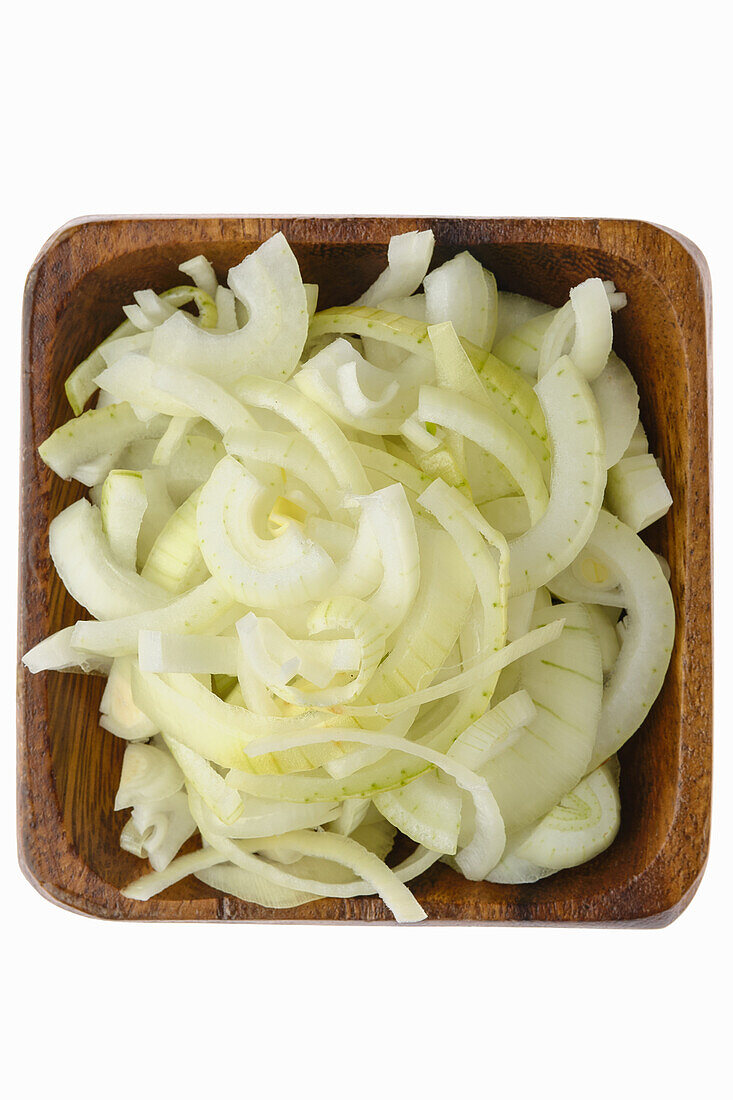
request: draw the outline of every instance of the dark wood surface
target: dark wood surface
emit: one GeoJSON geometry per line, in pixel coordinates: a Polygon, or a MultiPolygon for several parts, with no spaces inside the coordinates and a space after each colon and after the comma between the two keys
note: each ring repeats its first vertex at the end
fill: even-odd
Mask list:
{"type": "MultiPolygon", "coordinates": [[[[644,222],[580,219],[335,218],[210,218],[82,219],[61,229],[43,248],[27,280],[24,316],[20,539],[19,654],[81,613],[66,594],[49,561],[47,533],[50,520],[82,492],[77,484],[62,482],[38,460],[37,446],[70,415],[62,385],[72,367],[122,319],[121,307],[137,288],[162,290],[181,281],[177,263],[202,251],[221,274],[279,228],[285,233],[300,262],[304,279],[321,285],[319,308],[355,299],[383,267],[389,236],[416,228],[433,228],[437,242],[434,265],[466,247],[496,274],[500,287],[561,304],[574,284],[593,274],[611,278],[628,294],[629,305],[615,317],[616,347],[640,385],[642,417],[672,493],[675,507],[644,536],[670,563],[677,618],[676,644],[665,686],[644,727],[622,751],[622,826],[614,846],[590,863],[529,886],[505,886],[468,882],[440,863],[413,885],[431,921],[658,926],[671,922],[692,898],[704,869],[709,843],[712,752],[711,676],[710,403],[710,285],[705,260],[693,244],[675,233],[644,222]]],[[[380,899],[325,899],[288,911],[270,911],[223,896],[190,878],[145,903],[123,899],[118,889],[140,873],[145,864],[118,848],[123,815],[112,811],[124,744],[97,726],[101,678],[53,673],[31,676],[20,666],[18,688],[18,828],[20,864],[40,893],[65,907],[96,917],[149,920],[391,921],[380,899]]]]}

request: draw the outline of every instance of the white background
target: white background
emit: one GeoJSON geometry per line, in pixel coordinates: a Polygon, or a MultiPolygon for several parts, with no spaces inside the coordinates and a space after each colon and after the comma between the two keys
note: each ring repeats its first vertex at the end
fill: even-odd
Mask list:
{"type": "Polygon", "coordinates": [[[509,1096],[643,1096],[722,1095],[729,1058],[730,910],[731,827],[730,584],[726,545],[730,475],[724,414],[731,402],[730,59],[722,5],[703,2],[527,3],[279,3],[71,3],[14,5],[4,19],[7,58],[3,65],[4,210],[1,260],[4,409],[1,443],[6,513],[0,550],[7,584],[0,670],[7,738],[2,779],[3,987],[12,1015],[10,1060],[24,1076],[24,1095],[73,1086],[78,1096],[242,1094],[260,1098],[317,1095],[441,1097],[466,1091],[509,1096]],[[708,871],[690,909],[667,930],[647,932],[478,928],[140,926],[97,922],[63,912],[40,898],[19,874],[14,851],[13,729],[15,534],[20,307],[24,276],[48,234],[72,217],[95,213],[584,215],[644,218],[679,229],[702,247],[711,267],[716,305],[717,494],[718,498],[717,652],[720,659],[713,845],[708,871]]]}

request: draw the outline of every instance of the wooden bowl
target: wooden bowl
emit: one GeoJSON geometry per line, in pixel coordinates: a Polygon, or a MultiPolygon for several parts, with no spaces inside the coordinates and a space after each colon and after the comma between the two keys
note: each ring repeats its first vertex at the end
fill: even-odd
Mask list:
{"type": "MultiPolygon", "coordinates": [[[[355,299],[383,267],[389,235],[430,226],[436,237],[435,264],[466,248],[497,275],[500,287],[561,304],[572,286],[592,274],[614,279],[630,303],[615,318],[616,346],[639,382],[642,418],[673,495],[674,508],[644,536],[670,563],[677,618],[676,644],[666,683],[646,723],[621,753],[622,826],[613,847],[591,862],[532,885],[507,886],[468,882],[440,863],[413,885],[431,921],[664,926],[676,917],[694,896],[708,852],[711,787],[711,609],[709,376],[710,292],[707,264],[695,246],[675,233],[645,222],[580,219],[306,218],[224,218],[81,219],[59,230],[44,247],[28,278],[24,309],[19,653],[82,614],[65,592],[49,560],[47,534],[50,520],[80,494],[80,486],[57,479],[38,459],[37,445],[70,415],[62,385],[69,372],[121,319],[121,307],[139,287],[160,290],[180,282],[177,264],[203,251],[222,273],[277,230],[282,230],[299,258],[304,279],[320,284],[320,308],[355,299]]],[[[18,691],[18,803],[20,864],[29,881],[46,897],[67,908],[102,918],[157,920],[390,921],[391,916],[378,898],[324,899],[293,910],[271,911],[227,897],[190,878],[145,903],[123,899],[118,889],[141,872],[141,862],[118,847],[123,815],[112,812],[124,744],[97,726],[102,679],[54,673],[31,676],[21,666],[18,691]]]]}

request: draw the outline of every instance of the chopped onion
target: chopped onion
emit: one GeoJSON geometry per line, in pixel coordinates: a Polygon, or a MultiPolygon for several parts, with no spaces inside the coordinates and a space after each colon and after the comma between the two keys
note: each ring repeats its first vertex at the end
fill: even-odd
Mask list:
{"type": "Polygon", "coordinates": [[[619,823],[617,750],[642,722],[662,685],[675,633],[668,567],[635,534],[664,514],[672,501],[641,424],[634,376],[612,350],[612,314],[627,303],[613,283],[594,276],[576,285],[562,308],[501,291],[477,258],[464,251],[428,273],[435,241],[429,229],[392,238],[386,268],[354,304],[317,311],[318,286],[303,283],[296,258],[280,232],[243,258],[222,286],[210,261],[200,254],[179,265],[192,284],[157,293],[143,286],[121,307],[126,318],[71,374],[65,388],[75,416],[41,444],[40,456],[60,477],[77,479],[91,491],[52,520],[50,554],[67,591],[94,616],[57,632],[24,655],[26,669],[105,672],[99,726],[127,742],[114,809],[132,812],[120,826],[120,846],[153,867],[122,892],[141,902],[192,874],[212,888],[272,909],[379,894],[399,921],[420,921],[427,915],[406,885],[442,858],[471,881],[531,882],[594,857],[612,842],[619,823]],[[385,862],[399,830],[418,847],[391,869],[385,862]],[[203,848],[180,855],[182,845],[195,835],[203,848]]]}

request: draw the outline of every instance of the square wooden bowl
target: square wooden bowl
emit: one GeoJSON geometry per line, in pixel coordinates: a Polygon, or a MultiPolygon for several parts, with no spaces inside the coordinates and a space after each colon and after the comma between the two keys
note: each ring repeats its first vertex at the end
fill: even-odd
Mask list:
{"type": "MultiPolygon", "coordinates": [[[[594,274],[613,279],[628,295],[628,306],[615,317],[616,347],[639,383],[642,418],[673,495],[674,508],[644,535],[670,561],[677,618],[676,644],[665,686],[645,725],[621,752],[622,826],[613,847],[591,862],[532,885],[505,886],[468,882],[441,863],[415,882],[414,888],[431,921],[659,926],[671,922],[692,898],[702,874],[708,850],[711,788],[711,608],[709,376],[710,290],[706,262],[693,244],[673,232],[645,222],[583,219],[303,218],[222,218],[82,219],[61,229],[44,247],[28,278],[24,310],[19,653],[84,614],[65,592],[49,560],[47,534],[50,520],[80,494],[80,486],[57,479],[38,459],[37,445],[70,415],[62,384],[70,371],[120,320],[122,307],[139,287],[162,290],[181,281],[176,265],[199,252],[207,254],[221,274],[278,229],[284,232],[300,262],[304,279],[320,284],[320,308],[354,300],[382,268],[390,235],[429,226],[436,234],[435,264],[466,248],[496,274],[500,287],[561,305],[573,285],[594,274]]],[[[226,897],[190,878],[145,903],[123,899],[118,889],[141,872],[141,862],[118,847],[122,816],[112,811],[124,745],[97,725],[102,679],[53,673],[31,676],[21,667],[18,692],[18,808],[20,864],[41,894],[65,907],[101,918],[158,920],[387,921],[391,916],[378,898],[324,899],[293,910],[271,911],[226,897]]]]}

